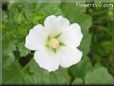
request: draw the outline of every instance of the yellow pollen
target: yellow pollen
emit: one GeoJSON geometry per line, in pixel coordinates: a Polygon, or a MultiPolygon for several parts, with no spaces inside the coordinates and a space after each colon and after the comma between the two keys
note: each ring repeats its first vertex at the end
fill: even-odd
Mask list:
{"type": "Polygon", "coordinates": [[[57,39],[53,38],[49,41],[49,46],[53,48],[57,48],[59,45],[59,41],[57,39]]]}

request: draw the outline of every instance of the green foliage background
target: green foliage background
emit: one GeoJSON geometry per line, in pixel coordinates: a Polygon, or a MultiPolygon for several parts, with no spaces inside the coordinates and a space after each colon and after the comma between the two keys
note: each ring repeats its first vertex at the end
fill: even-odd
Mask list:
{"type": "Polygon", "coordinates": [[[55,3],[45,2],[41,3],[35,2],[28,2],[30,1],[14,3],[9,2],[12,0],[8,0],[10,1],[6,3],[3,3],[2,10],[2,84],[114,84],[114,54],[113,56],[114,51],[112,51],[112,32],[114,20],[113,19],[113,8],[96,7],[80,7],[75,5],[75,2],[59,2],[55,3]],[[50,15],[62,15],[67,18],[68,18],[71,23],[75,23],[75,22],[80,24],[83,35],[83,39],[79,48],[83,53],[83,57],[81,61],[77,64],[72,66],[72,67],[66,69],[60,67],[59,70],[53,72],[49,72],[39,67],[39,65],[34,61],[33,56],[34,52],[29,50],[25,48],[24,43],[25,45],[25,38],[29,31],[34,25],[39,24],[43,24],[45,18],[50,15]]]}

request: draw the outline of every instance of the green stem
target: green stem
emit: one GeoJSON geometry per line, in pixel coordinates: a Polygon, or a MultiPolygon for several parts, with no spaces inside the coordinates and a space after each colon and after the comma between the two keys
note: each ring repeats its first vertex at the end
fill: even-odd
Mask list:
{"type": "Polygon", "coordinates": [[[33,58],[25,65],[25,68],[24,66],[20,72],[23,73],[29,66],[33,58]]]}

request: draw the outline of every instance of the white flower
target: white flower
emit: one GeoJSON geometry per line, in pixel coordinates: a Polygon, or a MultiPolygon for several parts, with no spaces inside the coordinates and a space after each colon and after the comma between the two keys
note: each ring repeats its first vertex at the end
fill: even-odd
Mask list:
{"type": "Polygon", "coordinates": [[[57,16],[51,15],[46,18],[44,22],[44,26],[40,24],[37,25],[32,28],[34,29],[31,29],[27,37],[26,38],[26,42],[25,44],[26,48],[30,49],[31,50],[35,50],[34,58],[37,63],[38,63],[40,67],[45,69],[49,71],[49,72],[57,70],[59,67],[59,65],[65,68],[68,67],[69,67],[77,63],[81,60],[82,56],[82,52],[76,48],[79,46],[83,36],[81,32],[81,28],[80,28],[79,24],[75,23],[74,24],[70,24],[70,23],[67,19],[62,16],[57,16]]]}

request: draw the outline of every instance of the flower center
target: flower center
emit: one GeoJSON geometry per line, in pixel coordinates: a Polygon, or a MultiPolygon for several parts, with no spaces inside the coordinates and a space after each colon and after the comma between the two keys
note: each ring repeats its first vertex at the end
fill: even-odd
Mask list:
{"type": "Polygon", "coordinates": [[[55,48],[59,47],[59,41],[57,39],[53,38],[49,41],[49,46],[53,48],[55,48]]]}

